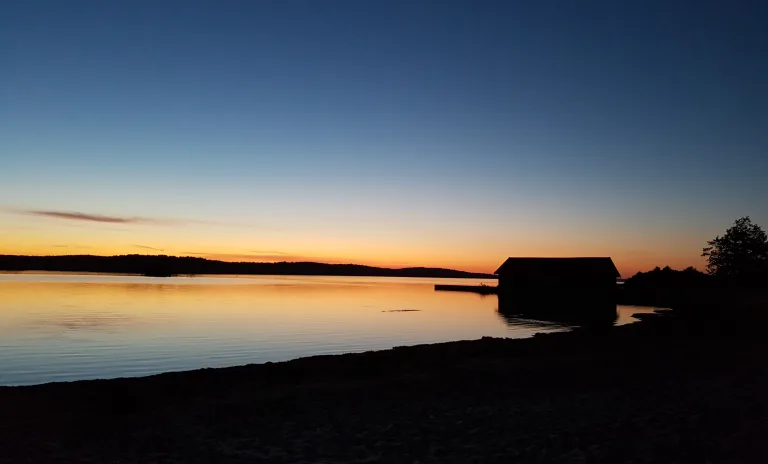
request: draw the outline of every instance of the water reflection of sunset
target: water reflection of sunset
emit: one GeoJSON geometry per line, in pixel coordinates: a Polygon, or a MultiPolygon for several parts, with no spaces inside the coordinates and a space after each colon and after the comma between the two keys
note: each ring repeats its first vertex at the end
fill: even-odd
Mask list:
{"type": "MultiPolygon", "coordinates": [[[[148,374],[163,371],[280,360],[309,355],[387,348],[392,346],[476,338],[484,336],[523,337],[549,328],[523,321],[517,325],[509,325],[497,313],[497,297],[434,291],[435,279],[326,277],[183,277],[160,279],[133,276],[50,274],[0,274],[0,344],[0,365],[6,367],[0,375],[0,383],[34,383],[38,381],[148,374]]],[[[462,283],[444,278],[445,283],[462,283]]]]}
{"type": "MultiPolygon", "coordinates": [[[[207,316],[211,313],[255,317],[259,315],[314,312],[321,311],[325,314],[351,316],[392,309],[402,309],[403,305],[411,304],[423,310],[460,311],[468,300],[482,302],[476,295],[432,293],[433,282],[406,283],[384,279],[378,282],[357,278],[269,278],[262,281],[252,278],[241,279],[213,278],[195,279],[179,278],[157,281],[152,279],[127,277],[131,282],[3,282],[3,299],[0,303],[4,319],[12,313],[26,312],[32,309],[53,313],[75,309],[82,313],[110,310],[130,312],[137,315],[156,313],[183,315],[187,317],[207,316]],[[235,284],[229,280],[241,280],[235,284]]],[[[492,307],[493,303],[488,299],[485,306],[492,307]]]]}

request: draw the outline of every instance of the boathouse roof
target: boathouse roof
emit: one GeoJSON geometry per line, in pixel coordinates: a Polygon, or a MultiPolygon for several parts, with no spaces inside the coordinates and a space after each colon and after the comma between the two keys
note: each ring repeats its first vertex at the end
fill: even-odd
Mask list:
{"type": "Polygon", "coordinates": [[[561,258],[515,257],[509,257],[494,273],[498,275],[530,274],[553,275],[609,275],[620,278],[620,274],[610,257],[575,257],[561,258]]]}

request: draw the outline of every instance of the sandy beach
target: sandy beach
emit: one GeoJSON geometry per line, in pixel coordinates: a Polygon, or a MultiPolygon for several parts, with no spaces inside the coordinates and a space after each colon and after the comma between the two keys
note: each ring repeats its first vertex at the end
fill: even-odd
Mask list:
{"type": "Polygon", "coordinates": [[[768,369],[764,360],[768,345],[757,333],[727,331],[728,323],[690,324],[672,316],[657,316],[626,326],[598,332],[582,331],[544,335],[525,340],[489,339],[417,346],[369,353],[304,358],[290,362],[164,374],[151,377],[0,388],[0,462],[243,462],[401,463],[458,462],[765,462],[768,457],[768,397],[768,369]]]}

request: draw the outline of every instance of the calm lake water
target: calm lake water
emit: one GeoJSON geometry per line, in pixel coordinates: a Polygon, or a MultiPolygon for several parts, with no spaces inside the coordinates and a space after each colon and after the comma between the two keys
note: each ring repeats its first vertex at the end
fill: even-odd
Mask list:
{"type": "MultiPolygon", "coordinates": [[[[149,375],[162,372],[286,360],[309,355],[366,351],[404,345],[479,338],[483,336],[506,337],[528,337],[537,332],[568,330],[561,326],[531,321],[507,321],[497,313],[497,296],[434,291],[435,283],[478,285],[482,280],[336,277],[252,276],[148,278],[135,276],[20,273],[0,273],[0,385],[19,385],[71,380],[149,375]]],[[[651,312],[653,308],[619,307],[619,324],[632,322],[631,313],[651,312]]]]}

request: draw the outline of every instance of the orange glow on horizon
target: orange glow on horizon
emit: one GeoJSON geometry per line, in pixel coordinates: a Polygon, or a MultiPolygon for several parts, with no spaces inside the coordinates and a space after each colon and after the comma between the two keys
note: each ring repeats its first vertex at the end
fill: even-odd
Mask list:
{"type": "MultiPolygon", "coordinates": [[[[66,249],[24,249],[18,250],[1,247],[0,254],[8,254],[40,256],[90,255],[109,256],[132,254],[155,255],[165,254],[170,256],[189,257],[196,257],[227,262],[255,262],[264,263],[287,262],[316,262],[332,264],[351,264],[396,269],[410,267],[423,267],[452,269],[477,273],[493,273],[502,262],[509,256],[533,256],[529,254],[514,254],[504,255],[479,262],[460,257],[438,259],[432,259],[421,261],[415,259],[407,260],[332,258],[313,256],[298,256],[288,255],[271,259],[259,258],[253,255],[243,254],[212,253],[208,254],[191,254],[164,252],[148,250],[115,250],[111,252],[103,252],[99,249],[89,249],[78,252],[66,249]]],[[[703,259],[692,263],[685,258],[671,259],[656,259],[652,256],[644,259],[629,259],[616,254],[612,258],[623,277],[627,278],[641,271],[647,271],[657,266],[661,267],[669,266],[675,269],[683,269],[691,265],[701,271],[704,267],[703,259]]]]}
{"type": "Polygon", "coordinates": [[[578,237],[530,237],[513,235],[505,239],[499,232],[487,240],[471,237],[415,236],[406,241],[403,235],[391,238],[338,237],[325,233],[310,238],[296,234],[269,234],[255,238],[243,230],[211,232],[207,230],[185,229],[183,233],[176,229],[138,229],[120,230],[61,226],[46,228],[28,227],[21,223],[15,228],[0,229],[0,254],[35,255],[92,255],[159,254],[200,257],[230,262],[288,262],[307,261],[337,264],[355,264],[391,268],[418,267],[435,267],[482,273],[492,273],[508,256],[610,256],[623,276],[628,277],[639,271],[647,271],[656,266],[680,269],[690,266],[703,270],[704,262],[697,245],[680,240],[661,246],[635,235],[622,237],[622,241],[632,243],[637,249],[630,249],[593,237],[582,239],[578,237]]]}

